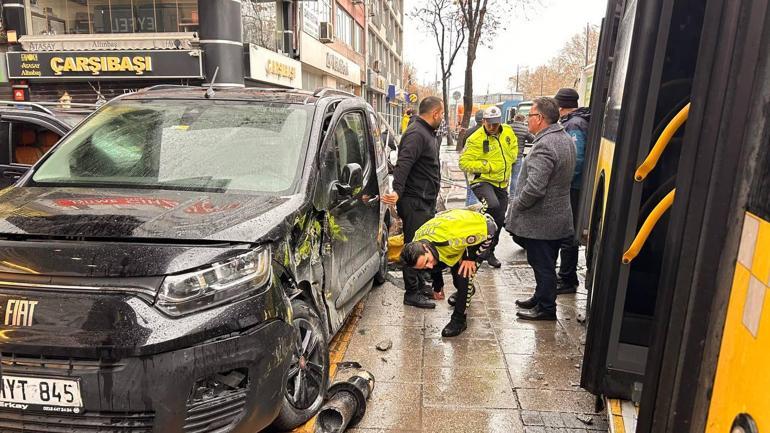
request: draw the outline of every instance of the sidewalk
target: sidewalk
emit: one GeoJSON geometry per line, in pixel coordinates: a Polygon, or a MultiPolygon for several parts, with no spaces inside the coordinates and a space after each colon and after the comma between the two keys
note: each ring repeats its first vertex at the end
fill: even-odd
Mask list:
{"type": "MultiPolygon", "coordinates": [[[[468,328],[460,337],[442,339],[440,333],[452,313],[445,300],[434,310],[421,310],[403,305],[403,284],[400,271],[391,272],[385,285],[373,289],[365,302],[361,318],[351,338],[344,360],[357,362],[376,376],[376,386],[365,417],[353,432],[428,432],[583,433],[608,430],[606,415],[594,413],[594,397],[578,387],[585,329],[576,319],[578,314],[584,312],[586,295],[582,287],[578,294],[559,297],[557,322],[527,322],[516,319],[514,300],[531,295],[535,285],[533,273],[526,263],[525,253],[504,233],[496,256],[504,262],[501,270],[482,266],[477,278],[479,289],[468,311],[468,328]],[[381,352],[376,347],[380,342],[392,341],[392,348],[381,352]]],[[[447,161],[445,169],[452,179],[463,176],[456,168],[456,154],[442,146],[442,159],[447,161]]],[[[464,195],[456,191],[450,196],[449,208],[464,205],[464,195]]],[[[447,295],[452,293],[451,278],[445,274],[447,295]]],[[[337,375],[338,380],[355,371],[342,370],[337,375]]]]}

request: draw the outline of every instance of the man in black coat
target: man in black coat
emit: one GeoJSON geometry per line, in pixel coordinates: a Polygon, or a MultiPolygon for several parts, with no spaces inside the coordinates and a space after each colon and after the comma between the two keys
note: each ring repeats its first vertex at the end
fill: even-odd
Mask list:
{"type": "MultiPolygon", "coordinates": [[[[393,173],[393,193],[383,195],[382,200],[385,204],[397,204],[397,211],[403,222],[404,241],[405,245],[413,240],[416,230],[435,215],[437,199],[440,187],[440,173],[439,144],[435,135],[444,115],[444,107],[441,98],[431,96],[423,99],[419,105],[419,114],[415,121],[409,125],[401,140],[397,164],[393,173]]],[[[404,267],[403,272],[405,287],[404,304],[421,308],[435,308],[435,303],[431,302],[422,292],[425,283],[419,272],[409,267],[404,267]]],[[[432,274],[434,282],[434,290],[442,286],[439,282],[442,277],[439,271],[432,274]]],[[[436,290],[433,294],[442,293],[436,290]]]]}

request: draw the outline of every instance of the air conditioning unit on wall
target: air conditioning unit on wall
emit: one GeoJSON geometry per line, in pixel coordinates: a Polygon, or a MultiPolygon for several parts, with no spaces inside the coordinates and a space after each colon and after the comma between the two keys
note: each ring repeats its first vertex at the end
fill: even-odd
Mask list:
{"type": "Polygon", "coordinates": [[[334,41],[333,26],[331,22],[320,22],[319,29],[319,40],[324,43],[330,43],[334,41]]]}

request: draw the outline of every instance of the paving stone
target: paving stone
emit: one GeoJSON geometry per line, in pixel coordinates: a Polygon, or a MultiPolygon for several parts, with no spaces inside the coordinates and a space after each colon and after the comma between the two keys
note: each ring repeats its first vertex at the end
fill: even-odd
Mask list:
{"type": "Polygon", "coordinates": [[[525,433],[546,433],[546,431],[545,427],[539,426],[528,426],[524,429],[525,433]]]}
{"type": "Polygon", "coordinates": [[[451,408],[423,408],[423,432],[440,433],[456,433],[460,432],[467,433],[524,433],[524,427],[519,418],[518,410],[490,409],[479,410],[475,409],[458,410],[451,408]]]}
{"type": "Polygon", "coordinates": [[[518,405],[512,388],[508,379],[507,371],[503,369],[490,369],[466,367],[443,368],[427,367],[423,371],[424,383],[423,403],[427,407],[443,407],[506,408],[517,409],[518,405]]]}
{"type": "Polygon", "coordinates": [[[424,365],[435,367],[461,367],[480,366],[491,369],[506,369],[506,363],[496,340],[457,340],[456,339],[425,339],[424,365]]]}
{"type": "Polygon", "coordinates": [[[579,369],[575,369],[574,365],[581,362],[580,357],[560,355],[526,355],[506,354],[505,358],[514,388],[554,389],[572,391],[578,390],[572,385],[579,382],[580,378],[579,369]]]}
{"type": "Polygon", "coordinates": [[[541,412],[541,416],[546,427],[565,427],[565,423],[562,419],[561,414],[557,412],[541,412]]]}
{"type": "Polygon", "coordinates": [[[516,393],[522,409],[559,412],[591,413],[594,406],[594,396],[584,391],[575,391],[532,389],[517,389],[516,393]]]}
{"type": "Polygon", "coordinates": [[[495,329],[502,352],[508,354],[531,355],[535,354],[544,355],[579,355],[579,351],[577,347],[577,342],[573,341],[562,327],[548,330],[528,329],[495,329]]]}
{"type": "Polygon", "coordinates": [[[387,352],[379,352],[375,350],[368,353],[352,355],[346,353],[345,361],[355,361],[361,364],[362,369],[368,371],[374,375],[376,381],[406,383],[414,383],[418,384],[422,383],[422,361],[419,355],[409,351],[391,350],[387,352]]]}
{"type": "Polygon", "coordinates": [[[365,416],[356,427],[360,429],[374,428],[379,429],[418,430],[422,429],[420,403],[422,396],[422,386],[417,384],[377,382],[367,407],[365,416]]]}
{"type": "Polygon", "coordinates": [[[522,421],[525,426],[544,426],[544,422],[540,412],[534,411],[522,410],[521,415],[522,421]]]}
{"type": "Polygon", "coordinates": [[[385,340],[391,340],[393,344],[392,350],[401,350],[421,353],[423,345],[424,336],[421,328],[397,326],[363,325],[359,324],[358,328],[353,334],[346,354],[354,357],[363,355],[372,352],[378,343],[385,340]]]}

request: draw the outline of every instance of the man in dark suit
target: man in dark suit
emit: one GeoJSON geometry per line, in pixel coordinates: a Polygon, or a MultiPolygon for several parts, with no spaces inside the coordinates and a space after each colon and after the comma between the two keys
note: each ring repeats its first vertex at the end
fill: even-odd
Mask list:
{"type": "Polygon", "coordinates": [[[570,187],[576,163],[576,153],[573,141],[558,122],[560,116],[557,104],[553,98],[536,98],[528,117],[529,131],[536,135],[532,148],[524,163],[517,183],[515,195],[506,222],[506,229],[512,234],[514,241],[526,249],[528,262],[535,272],[536,284],[535,294],[528,299],[515,301],[522,310],[516,313],[519,318],[527,320],[556,320],[556,305],[557,287],[556,262],[560,247],[571,240],[574,234],[570,197],[570,187]]]}

